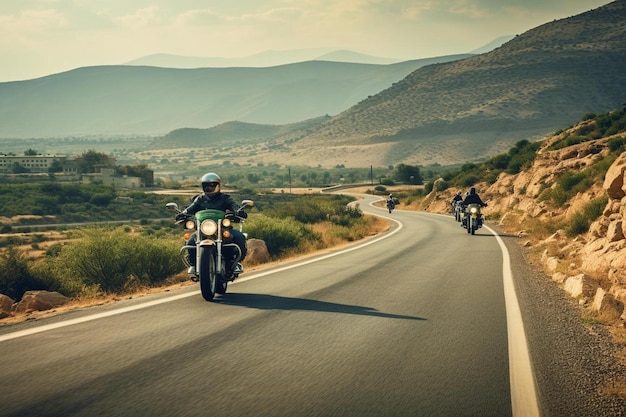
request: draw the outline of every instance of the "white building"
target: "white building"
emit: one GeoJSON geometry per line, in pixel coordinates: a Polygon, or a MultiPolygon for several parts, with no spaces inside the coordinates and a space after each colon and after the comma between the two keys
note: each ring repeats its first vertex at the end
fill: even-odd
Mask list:
{"type": "Polygon", "coordinates": [[[15,173],[14,165],[19,164],[25,171],[33,173],[48,173],[55,162],[63,166],[67,157],[63,156],[43,155],[25,155],[21,156],[11,155],[4,155],[0,154],[0,173],[8,174],[11,173],[15,173]]]}

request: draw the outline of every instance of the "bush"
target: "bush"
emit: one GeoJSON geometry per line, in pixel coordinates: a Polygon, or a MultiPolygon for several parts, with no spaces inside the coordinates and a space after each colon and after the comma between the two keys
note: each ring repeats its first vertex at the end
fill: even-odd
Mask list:
{"type": "Polygon", "coordinates": [[[287,204],[283,204],[266,211],[267,215],[281,219],[290,217],[301,223],[312,224],[328,220],[333,215],[343,215],[346,209],[346,205],[354,199],[349,197],[337,195],[327,196],[329,195],[320,196],[304,196],[294,200],[287,204]]]}
{"type": "Polygon", "coordinates": [[[539,199],[546,200],[550,200],[557,205],[562,205],[575,195],[588,189],[593,184],[595,171],[592,167],[585,170],[576,172],[570,171],[565,172],[556,182],[556,186],[552,189],[547,189],[542,192],[539,199]]]}
{"type": "Polygon", "coordinates": [[[300,247],[308,240],[313,240],[321,238],[304,224],[298,222],[291,217],[281,218],[274,218],[261,214],[256,215],[251,215],[246,222],[245,226],[245,230],[250,238],[257,238],[265,241],[268,251],[272,257],[276,257],[282,254],[296,251],[300,247]]]}
{"type": "Polygon", "coordinates": [[[582,211],[575,214],[565,229],[567,236],[573,237],[587,232],[592,222],[596,220],[602,213],[608,202],[608,197],[604,196],[591,201],[586,205],[584,206],[582,211]]]}
{"type": "Polygon", "coordinates": [[[51,259],[55,266],[54,270],[56,274],[61,274],[78,278],[88,286],[95,286],[106,293],[124,293],[138,285],[145,285],[162,282],[168,277],[177,273],[183,268],[179,253],[180,243],[172,239],[164,239],[156,240],[143,235],[126,233],[121,229],[117,229],[110,231],[99,229],[88,229],[82,238],[63,247],[59,256],[51,259]]]}
{"type": "Polygon", "coordinates": [[[382,185],[378,185],[374,187],[374,190],[379,193],[385,193],[387,191],[387,187],[386,187],[382,185]]]}
{"type": "Polygon", "coordinates": [[[33,289],[34,284],[32,275],[28,267],[27,261],[22,253],[12,247],[10,247],[0,255],[0,293],[8,296],[18,301],[26,291],[33,289]]]}

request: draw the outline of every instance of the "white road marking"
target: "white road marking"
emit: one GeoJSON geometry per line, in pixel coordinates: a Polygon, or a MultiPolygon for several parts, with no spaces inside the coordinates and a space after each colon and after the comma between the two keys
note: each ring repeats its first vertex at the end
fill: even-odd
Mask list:
{"type": "Polygon", "coordinates": [[[489,227],[485,226],[496,238],[503,256],[503,280],[507,322],[509,358],[509,375],[511,390],[512,413],[514,417],[540,417],[535,382],[520,308],[514,288],[509,253],[504,243],[499,235],[489,227]]]}

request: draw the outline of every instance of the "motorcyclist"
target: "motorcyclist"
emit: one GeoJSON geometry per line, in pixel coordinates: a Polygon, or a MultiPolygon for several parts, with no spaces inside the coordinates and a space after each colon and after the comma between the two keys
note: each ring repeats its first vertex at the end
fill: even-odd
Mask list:
{"type": "Polygon", "coordinates": [[[479,195],[476,192],[476,191],[475,187],[471,187],[468,192],[462,203],[463,206],[466,206],[470,204],[478,204],[482,207],[488,206],[487,205],[487,204],[483,202],[479,195]]]}
{"type": "MultiPolygon", "coordinates": [[[[475,187],[471,187],[467,193],[465,198],[463,200],[462,205],[464,209],[470,204],[477,204],[481,207],[486,207],[487,203],[483,202],[479,195],[476,192],[475,187]]],[[[462,223],[464,227],[466,224],[466,219],[464,216],[462,223]]],[[[481,215],[479,221],[479,225],[482,225],[483,220],[481,215]]]]}
{"type": "Polygon", "coordinates": [[[386,201],[386,205],[390,212],[391,212],[391,210],[395,208],[395,200],[392,193],[390,193],[386,201]]]}
{"type": "Polygon", "coordinates": [[[456,195],[452,198],[451,202],[452,210],[454,211],[455,206],[457,202],[461,202],[463,199],[461,191],[458,191],[456,195]]]}
{"type": "MultiPolygon", "coordinates": [[[[231,212],[242,218],[247,218],[247,213],[237,205],[230,195],[221,192],[221,178],[215,173],[210,172],[202,176],[200,180],[203,193],[195,197],[189,206],[176,216],[177,221],[183,219],[188,215],[192,215],[201,210],[210,209],[221,210],[225,212],[231,212]]],[[[238,246],[241,251],[241,259],[233,266],[233,273],[237,275],[243,273],[243,268],[241,264],[246,255],[247,251],[245,237],[239,230],[234,229],[230,231],[234,243],[238,246]]],[[[195,265],[196,259],[196,234],[192,234],[191,238],[186,243],[195,249],[188,249],[190,268],[189,266],[188,275],[196,275],[196,269],[195,265]]]]}

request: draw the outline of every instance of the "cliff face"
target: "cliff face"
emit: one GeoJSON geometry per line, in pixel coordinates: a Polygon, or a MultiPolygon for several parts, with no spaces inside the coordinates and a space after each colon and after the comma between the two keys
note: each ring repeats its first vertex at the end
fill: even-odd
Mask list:
{"type": "MultiPolygon", "coordinates": [[[[489,206],[484,210],[487,220],[495,222],[508,233],[517,235],[524,246],[540,260],[545,272],[561,285],[564,290],[577,299],[599,320],[623,327],[626,319],[624,308],[626,295],[626,151],[614,159],[609,146],[611,139],[624,137],[623,133],[613,136],[569,146],[558,150],[549,150],[551,145],[563,139],[564,135],[572,135],[594,121],[588,121],[543,142],[531,167],[516,174],[501,173],[494,184],[483,183],[475,185],[483,200],[489,200],[489,206]],[[596,175],[587,177],[584,190],[568,196],[565,201],[545,198],[551,191],[554,196],[563,185],[563,175],[580,175],[595,169],[596,175]],[[571,233],[572,225],[584,222],[585,217],[588,221],[583,228],[587,232],[571,233]],[[594,202],[600,209],[601,215],[584,216],[594,202]]],[[[451,188],[441,192],[433,192],[422,202],[424,210],[443,213],[449,211],[449,202],[458,189],[451,188]]]]}

